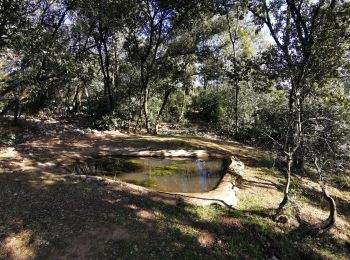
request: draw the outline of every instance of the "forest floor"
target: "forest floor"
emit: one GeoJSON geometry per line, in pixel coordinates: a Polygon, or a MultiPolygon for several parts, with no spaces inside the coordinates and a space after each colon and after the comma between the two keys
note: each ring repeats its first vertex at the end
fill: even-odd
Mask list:
{"type": "MultiPolygon", "coordinates": [[[[21,122],[19,126],[11,126],[6,120],[0,123],[0,137],[4,140],[0,152],[0,259],[206,259],[348,259],[350,252],[350,190],[348,184],[334,181],[329,193],[335,197],[338,208],[337,225],[330,231],[321,235],[304,237],[297,234],[297,222],[291,217],[284,223],[274,223],[271,218],[273,211],[281,201],[284,179],[283,173],[274,167],[274,156],[270,153],[230,141],[191,136],[153,136],[131,135],[115,132],[102,132],[80,127],[69,121],[41,118],[33,118],[21,122]],[[239,182],[238,204],[235,210],[216,206],[200,207],[186,204],[179,200],[153,192],[141,191],[119,183],[103,186],[73,178],[65,171],[66,166],[78,158],[87,158],[92,155],[111,154],[115,148],[126,149],[131,151],[169,149],[204,149],[224,152],[234,156],[245,164],[245,171],[239,182]]],[[[327,218],[327,209],[314,173],[310,170],[307,178],[293,177],[293,198],[300,207],[302,217],[311,224],[327,218]]]]}

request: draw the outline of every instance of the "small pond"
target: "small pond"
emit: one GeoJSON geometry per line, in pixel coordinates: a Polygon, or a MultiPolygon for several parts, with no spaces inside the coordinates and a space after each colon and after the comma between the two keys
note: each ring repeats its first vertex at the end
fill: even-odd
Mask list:
{"type": "Polygon", "coordinates": [[[225,160],[221,159],[211,159],[175,158],[160,158],[148,157],[144,158],[114,157],[102,157],[82,162],[76,162],[73,172],[76,174],[80,174],[102,176],[113,179],[118,179],[127,182],[154,189],[159,191],[188,193],[205,192],[212,190],[218,185],[225,171],[225,160]]]}

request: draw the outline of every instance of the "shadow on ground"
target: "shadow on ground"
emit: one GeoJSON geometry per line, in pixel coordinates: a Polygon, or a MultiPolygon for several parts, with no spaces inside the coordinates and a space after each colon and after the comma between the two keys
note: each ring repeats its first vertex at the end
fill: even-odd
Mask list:
{"type": "Polygon", "coordinates": [[[293,258],[320,258],[312,249],[306,250],[299,247],[299,241],[290,241],[287,235],[283,235],[266,228],[265,222],[249,213],[212,208],[206,208],[209,212],[204,212],[174,199],[164,197],[160,194],[126,190],[121,185],[110,189],[93,184],[87,184],[54,175],[41,173],[14,172],[0,174],[0,259],[28,259],[33,257],[48,259],[127,258],[147,259],[164,258],[182,259],[261,258],[275,256],[280,259],[293,258]],[[220,212],[212,218],[202,217],[211,211],[220,212]]]}

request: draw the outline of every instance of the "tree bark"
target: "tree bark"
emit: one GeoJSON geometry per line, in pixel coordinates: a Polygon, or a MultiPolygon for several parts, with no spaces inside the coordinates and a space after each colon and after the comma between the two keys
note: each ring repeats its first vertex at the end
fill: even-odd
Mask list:
{"type": "Polygon", "coordinates": [[[299,172],[304,173],[304,137],[302,124],[303,116],[303,99],[300,97],[296,99],[297,113],[297,123],[298,127],[297,132],[299,136],[299,143],[293,158],[293,168],[294,168],[299,171],[299,172]]]}
{"type": "Polygon", "coordinates": [[[314,163],[320,178],[320,185],[324,196],[329,205],[329,214],[328,218],[320,223],[315,225],[314,229],[322,231],[327,230],[333,227],[334,226],[336,221],[337,209],[335,201],[330,195],[328,190],[328,186],[326,181],[322,175],[322,169],[318,162],[318,158],[315,158],[314,163]]]}
{"type": "Polygon", "coordinates": [[[145,119],[145,125],[147,132],[147,133],[151,133],[150,123],[149,121],[148,106],[149,90],[149,86],[148,83],[145,87],[144,91],[143,102],[143,111],[145,119]]]}
{"type": "Polygon", "coordinates": [[[322,190],[325,197],[329,205],[329,216],[322,224],[320,228],[323,230],[329,229],[329,228],[333,227],[336,221],[336,205],[335,201],[330,195],[328,191],[328,187],[326,182],[323,182],[321,185],[322,190]]]}
{"type": "Polygon", "coordinates": [[[292,160],[292,156],[293,155],[289,154],[287,156],[287,165],[286,180],[286,184],[284,190],[284,197],[278,208],[274,217],[276,219],[282,212],[289,201],[289,192],[291,181],[291,176],[292,160]]]}
{"type": "Polygon", "coordinates": [[[158,129],[161,116],[164,109],[169,99],[171,92],[172,94],[173,88],[166,90],[165,93],[161,107],[157,115],[156,122],[155,120],[155,125],[154,134],[158,134],[158,129]]]}
{"type": "Polygon", "coordinates": [[[78,103],[79,97],[80,88],[78,85],[75,90],[75,93],[72,104],[73,106],[73,111],[71,112],[75,113],[79,112],[79,101],[78,103]]]}
{"type": "Polygon", "coordinates": [[[183,100],[180,113],[178,119],[178,123],[180,123],[184,117],[185,116],[186,104],[186,90],[183,90],[183,100]]]}
{"type": "Polygon", "coordinates": [[[239,113],[238,115],[239,111],[239,93],[240,89],[239,84],[238,82],[235,82],[235,133],[237,134],[239,131],[239,113]]]}
{"type": "Polygon", "coordinates": [[[110,66],[110,59],[109,52],[103,29],[101,22],[99,22],[98,27],[99,33],[99,37],[95,39],[99,56],[101,69],[103,75],[104,81],[104,93],[107,98],[107,107],[109,114],[112,114],[114,110],[115,106],[114,99],[114,95],[113,91],[111,87],[110,66]]]}
{"type": "Polygon", "coordinates": [[[20,115],[20,98],[16,96],[15,98],[14,105],[14,123],[17,123],[20,115]]]}
{"type": "Polygon", "coordinates": [[[233,55],[232,60],[234,75],[235,99],[234,102],[234,110],[235,116],[234,114],[235,122],[235,133],[237,134],[239,130],[239,100],[239,93],[240,91],[239,82],[237,70],[237,56],[236,45],[238,29],[239,17],[239,10],[237,5],[236,8],[236,23],[233,33],[232,31],[232,27],[230,22],[229,13],[229,12],[226,6],[226,20],[228,28],[229,36],[232,47],[233,55]]]}

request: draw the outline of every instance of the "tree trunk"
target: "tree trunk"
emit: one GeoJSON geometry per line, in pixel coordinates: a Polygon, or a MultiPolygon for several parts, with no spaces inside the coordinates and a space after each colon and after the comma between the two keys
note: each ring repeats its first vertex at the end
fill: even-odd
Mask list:
{"type": "Polygon", "coordinates": [[[14,105],[14,123],[17,123],[20,115],[20,101],[19,97],[16,96],[15,98],[14,105]]]}
{"type": "Polygon", "coordinates": [[[336,213],[337,213],[335,200],[330,196],[328,189],[327,183],[323,176],[322,175],[322,169],[318,163],[317,157],[316,159],[315,157],[314,164],[315,165],[320,178],[320,185],[324,196],[329,205],[329,214],[328,218],[320,223],[315,225],[313,228],[315,230],[322,231],[327,230],[334,226],[336,219],[336,213]]]}
{"type": "Polygon", "coordinates": [[[238,115],[239,111],[239,94],[240,88],[238,82],[235,82],[235,112],[235,133],[237,134],[239,131],[239,113],[238,115]]]}
{"type": "Polygon", "coordinates": [[[291,180],[291,176],[292,160],[292,156],[293,155],[289,154],[287,156],[287,166],[286,179],[286,183],[284,191],[284,197],[281,203],[280,203],[275,215],[275,219],[281,214],[289,200],[289,192],[291,180]]]}
{"type": "Polygon", "coordinates": [[[110,66],[110,59],[109,52],[107,44],[103,30],[101,21],[100,23],[99,21],[99,38],[95,38],[96,43],[100,61],[101,70],[103,75],[104,81],[104,93],[107,98],[107,109],[110,115],[111,114],[112,114],[114,110],[115,106],[114,101],[114,96],[113,91],[111,87],[110,66]]]}
{"type": "Polygon", "coordinates": [[[73,111],[71,112],[75,113],[79,112],[79,95],[80,89],[78,85],[75,90],[75,94],[73,100],[73,111]]]}
{"type": "Polygon", "coordinates": [[[334,226],[336,219],[336,205],[335,201],[330,195],[328,191],[327,183],[325,182],[324,181],[321,185],[322,190],[325,197],[329,205],[329,217],[322,223],[321,228],[321,229],[325,230],[330,228],[334,226]]]}
{"type": "Polygon", "coordinates": [[[87,100],[88,110],[90,113],[91,111],[91,104],[89,94],[88,89],[84,81],[84,86],[85,96],[87,100]]]}
{"type": "Polygon", "coordinates": [[[232,28],[229,15],[229,11],[226,7],[226,20],[228,28],[229,36],[229,38],[231,42],[233,54],[232,60],[234,75],[235,98],[234,112],[236,114],[234,115],[235,121],[235,133],[237,134],[239,130],[238,120],[239,118],[239,114],[238,116],[239,110],[239,93],[240,89],[239,84],[237,69],[237,57],[236,42],[238,38],[237,36],[238,32],[239,20],[239,10],[237,5],[236,8],[236,21],[234,30],[232,32],[232,28]]]}
{"type": "Polygon", "coordinates": [[[180,123],[184,117],[186,108],[186,90],[183,90],[183,100],[182,104],[181,109],[178,120],[178,123],[180,123]]]}
{"type": "Polygon", "coordinates": [[[298,147],[294,155],[293,162],[293,167],[301,173],[304,173],[304,145],[303,130],[302,126],[303,106],[303,100],[300,96],[296,98],[297,114],[297,123],[298,127],[297,131],[298,137],[298,147]]]}
{"type": "Polygon", "coordinates": [[[107,44],[105,40],[103,40],[104,51],[105,57],[105,82],[107,90],[110,113],[111,115],[113,112],[115,107],[114,100],[114,92],[112,89],[111,85],[110,68],[110,58],[109,56],[107,44]]]}
{"type": "Polygon", "coordinates": [[[144,91],[143,104],[143,111],[145,118],[145,125],[147,132],[147,133],[151,133],[150,122],[149,122],[148,105],[149,89],[149,88],[148,84],[147,84],[144,91]]]}
{"type": "Polygon", "coordinates": [[[157,116],[155,124],[154,134],[158,134],[158,129],[161,116],[164,109],[167,103],[171,93],[172,93],[173,88],[170,89],[166,91],[165,92],[165,93],[162,104],[157,116]]]}

